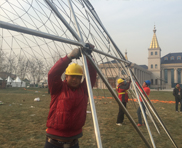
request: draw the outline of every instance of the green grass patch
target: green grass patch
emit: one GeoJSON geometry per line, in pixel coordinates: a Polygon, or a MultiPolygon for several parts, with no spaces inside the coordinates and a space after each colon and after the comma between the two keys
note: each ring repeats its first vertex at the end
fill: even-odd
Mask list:
{"type": "MultiPolygon", "coordinates": [[[[4,104],[0,106],[0,148],[40,148],[44,147],[45,141],[45,134],[47,117],[49,110],[49,106],[51,98],[47,93],[47,89],[43,88],[26,88],[26,90],[21,88],[10,88],[6,89],[0,89],[0,101],[4,102],[4,104]],[[39,102],[34,102],[34,98],[38,97],[42,100],[39,102]]],[[[95,102],[98,119],[103,146],[105,148],[144,148],[146,147],[144,143],[129,121],[125,115],[125,123],[127,124],[120,127],[115,125],[118,112],[118,105],[114,99],[95,99],[95,102]]],[[[182,135],[181,131],[182,125],[182,113],[175,113],[175,104],[159,103],[153,103],[153,104],[178,146],[178,147],[182,147],[182,143],[181,139],[182,135]]],[[[79,139],[80,148],[96,148],[97,146],[95,138],[93,123],[91,114],[87,114],[87,119],[84,127],[83,128],[83,137],[79,139]]],[[[160,126],[161,132],[159,136],[150,120],[149,123],[157,148],[172,148],[173,146],[163,130],[160,126]]],[[[153,100],[174,101],[174,97],[172,96],[172,92],[164,92],[157,91],[151,92],[150,99],[153,100]]],[[[136,112],[138,104],[131,101],[127,105],[127,109],[137,124],[137,116],[136,112]]],[[[97,90],[99,91],[94,90],[94,96],[104,96],[111,97],[110,93],[106,90],[97,90]]],[[[149,142],[149,137],[145,126],[139,127],[149,142]]],[[[91,110],[89,104],[87,110],[91,110]]]]}

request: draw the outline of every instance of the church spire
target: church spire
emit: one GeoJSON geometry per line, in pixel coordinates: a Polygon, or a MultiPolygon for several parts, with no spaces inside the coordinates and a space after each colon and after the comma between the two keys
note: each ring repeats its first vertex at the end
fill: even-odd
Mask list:
{"type": "Polygon", "coordinates": [[[156,35],[156,28],[154,24],[154,30],[153,31],[154,33],[151,44],[150,43],[150,48],[159,48],[159,46],[156,35]]]}
{"type": "Polygon", "coordinates": [[[127,50],[125,50],[125,59],[128,60],[127,54],[127,50]]]}

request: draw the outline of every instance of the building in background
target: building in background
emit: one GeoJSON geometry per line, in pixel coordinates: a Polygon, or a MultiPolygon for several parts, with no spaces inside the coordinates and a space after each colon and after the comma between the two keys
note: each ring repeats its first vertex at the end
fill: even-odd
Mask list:
{"type": "Polygon", "coordinates": [[[151,88],[174,88],[176,84],[176,83],[180,83],[182,86],[182,80],[181,82],[182,76],[182,52],[180,53],[170,53],[162,57],[161,56],[161,49],[158,42],[156,34],[156,29],[154,25],[154,31],[153,29],[154,34],[151,42],[150,47],[148,50],[148,69],[151,73],[152,71],[151,80],[151,88]]]}
{"type": "MultiPolygon", "coordinates": [[[[182,88],[182,52],[180,53],[170,53],[166,55],[161,58],[161,75],[162,79],[164,79],[165,80],[166,88],[172,88],[170,87],[174,88],[176,85],[176,83],[179,83],[181,86],[182,88]]],[[[163,86],[164,81],[161,82],[163,82],[162,84],[163,86]]]]}
{"type": "Polygon", "coordinates": [[[151,88],[166,88],[165,83],[164,81],[163,86],[161,85],[163,80],[161,77],[161,48],[159,46],[156,34],[156,29],[154,25],[154,29],[153,32],[154,32],[152,40],[149,48],[148,49],[148,69],[151,73],[152,71],[151,80],[151,88]]]}
{"type": "MultiPolygon", "coordinates": [[[[176,83],[180,83],[181,87],[182,85],[182,52],[178,53],[170,53],[162,57],[161,56],[161,49],[158,42],[156,34],[156,29],[154,25],[154,29],[153,32],[154,32],[152,40],[149,48],[148,49],[148,66],[146,65],[137,65],[136,63],[132,63],[130,67],[131,69],[137,77],[140,83],[142,84],[145,80],[150,80],[151,82],[151,86],[149,86],[153,89],[165,89],[174,88],[176,84],[176,83]]],[[[116,88],[117,84],[117,79],[122,78],[123,78],[124,73],[120,67],[114,59],[113,61],[107,62],[104,63],[99,65],[99,67],[103,74],[108,76],[106,78],[113,88],[116,88]]],[[[98,76],[95,86],[96,88],[105,89],[106,89],[106,86],[98,76]]],[[[128,60],[127,51],[125,51],[125,59],[128,60]]]]}
{"type": "MultiPolygon", "coordinates": [[[[105,76],[105,77],[113,88],[116,88],[117,84],[117,80],[120,78],[127,78],[124,71],[123,70],[120,66],[120,64],[118,67],[118,62],[115,60],[112,61],[103,63],[99,65],[99,67],[102,72],[105,76]]],[[[147,70],[147,66],[145,65],[138,65],[134,63],[133,62],[130,66],[131,69],[137,77],[140,83],[142,83],[146,80],[150,80],[151,78],[152,73],[151,72],[147,70]]],[[[100,78],[98,77],[97,79],[94,87],[97,88],[101,89],[105,89],[107,88],[100,78]]],[[[125,53],[125,59],[128,59],[127,54],[127,50],[125,53]]]]}

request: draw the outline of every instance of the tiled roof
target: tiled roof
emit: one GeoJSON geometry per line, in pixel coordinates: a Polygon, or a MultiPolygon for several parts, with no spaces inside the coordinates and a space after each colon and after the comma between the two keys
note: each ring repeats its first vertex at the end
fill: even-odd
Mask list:
{"type": "Polygon", "coordinates": [[[178,52],[180,53],[170,53],[166,55],[161,58],[161,64],[165,64],[178,63],[182,63],[182,52],[178,52]],[[176,59],[179,57],[180,57],[180,59],[176,59]],[[173,61],[172,59],[173,57],[173,61]]]}

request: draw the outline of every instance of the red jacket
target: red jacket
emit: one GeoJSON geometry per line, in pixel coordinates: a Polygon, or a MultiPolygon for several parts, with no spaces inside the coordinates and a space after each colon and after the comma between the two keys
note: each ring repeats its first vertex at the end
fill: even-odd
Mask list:
{"type": "MultiPolygon", "coordinates": [[[[81,83],[79,87],[75,89],[71,88],[68,86],[66,81],[61,81],[61,76],[71,61],[67,56],[66,57],[59,59],[51,69],[48,74],[48,84],[50,91],[51,96],[50,109],[48,116],[47,122],[46,126],[48,127],[47,132],[49,134],[50,134],[63,137],[70,137],[75,136],[81,133],[82,132],[82,128],[85,122],[86,118],[86,113],[88,97],[87,90],[86,82],[85,80],[81,83]]],[[[93,87],[96,80],[96,72],[89,62],[87,62],[88,64],[89,71],[91,78],[91,83],[92,87],[93,87]]]]}
{"type": "Polygon", "coordinates": [[[120,102],[128,102],[128,95],[127,90],[129,89],[130,85],[131,82],[129,82],[125,84],[119,84],[116,90],[117,90],[119,99],[122,101],[120,102]]]}
{"type": "MultiPolygon", "coordinates": [[[[148,87],[143,87],[143,88],[147,95],[148,97],[150,94],[150,88],[148,87]]],[[[138,86],[140,90],[143,94],[145,96],[144,92],[142,90],[137,82],[136,83],[138,86]]],[[[141,103],[142,101],[141,96],[140,98],[141,103]]]]}

